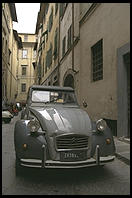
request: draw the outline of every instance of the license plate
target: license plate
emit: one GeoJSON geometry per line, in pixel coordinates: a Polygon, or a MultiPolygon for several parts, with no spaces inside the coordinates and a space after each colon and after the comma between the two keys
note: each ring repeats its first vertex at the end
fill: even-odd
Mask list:
{"type": "Polygon", "coordinates": [[[87,158],[86,151],[64,151],[66,152],[62,152],[60,153],[60,157],[61,161],[78,161],[85,160],[87,158]]]}

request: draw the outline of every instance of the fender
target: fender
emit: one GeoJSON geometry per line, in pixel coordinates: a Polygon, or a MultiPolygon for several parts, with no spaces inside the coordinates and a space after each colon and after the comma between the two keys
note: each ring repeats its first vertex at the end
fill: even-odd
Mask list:
{"type": "Polygon", "coordinates": [[[94,156],[97,144],[98,146],[99,144],[100,150],[100,156],[104,157],[105,156],[112,155],[110,154],[115,154],[115,147],[114,140],[110,129],[107,125],[107,129],[106,127],[105,132],[104,130],[101,135],[101,132],[99,133],[96,128],[96,122],[92,121],[92,130],[96,132],[93,132],[91,138],[92,143],[91,152],[91,156],[94,156]],[[111,144],[107,145],[106,143],[106,139],[109,138],[111,140],[111,144]]]}
{"type": "Polygon", "coordinates": [[[30,121],[28,120],[18,120],[15,125],[14,134],[14,140],[15,150],[18,154],[19,152],[19,158],[26,158],[26,156],[31,157],[31,158],[36,156],[36,160],[38,158],[39,160],[42,156],[41,157],[42,148],[42,144],[47,145],[47,143],[45,139],[44,135],[41,135],[37,137],[34,137],[30,135],[30,132],[27,126],[27,123],[30,121]],[[27,148],[25,150],[23,146],[25,144],[26,144],[27,144],[27,148]]]}

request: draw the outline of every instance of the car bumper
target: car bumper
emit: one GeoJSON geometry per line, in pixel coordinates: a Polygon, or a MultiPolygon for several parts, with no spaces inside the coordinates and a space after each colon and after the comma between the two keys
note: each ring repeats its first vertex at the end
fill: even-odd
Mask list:
{"type": "MultiPolygon", "coordinates": [[[[20,159],[20,163],[21,165],[26,167],[41,168],[47,168],[45,169],[52,168],[80,168],[93,166],[104,165],[111,162],[115,159],[115,156],[113,155],[111,155],[104,157],[99,156],[99,145],[97,145],[96,150],[94,157],[83,161],[69,162],[64,162],[52,160],[45,160],[47,159],[43,157],[43,159],[42,160],[36,159],[20,159]]],[[[43,150],[46,155],[45,149],[45,147],[43,150]]],[[[45,155],[44,155],[42,156],[47,156],[45,155]]]]}

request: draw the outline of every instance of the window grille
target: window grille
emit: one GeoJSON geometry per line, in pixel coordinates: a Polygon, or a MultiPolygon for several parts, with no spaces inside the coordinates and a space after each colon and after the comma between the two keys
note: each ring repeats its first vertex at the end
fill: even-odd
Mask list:
{"type": "Polygon", "coordinates": [[[101,40],[97,42],[94,46],[91,47],[92,57],[92,79],[93,81],[97,81],[103,79],[103,41],[101,38],[101,40]]]}

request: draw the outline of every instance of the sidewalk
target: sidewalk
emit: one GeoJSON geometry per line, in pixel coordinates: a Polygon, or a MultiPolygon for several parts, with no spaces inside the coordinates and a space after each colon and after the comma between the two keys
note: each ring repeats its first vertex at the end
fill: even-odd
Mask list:
{"type": "Polygon", "coordinates": [[[116,157],[121,160],[125,162],[126,164],[130,165],[130,139],[124,138],[120,138],[114,137],[115,144],[116,150],[116,157]]]}

